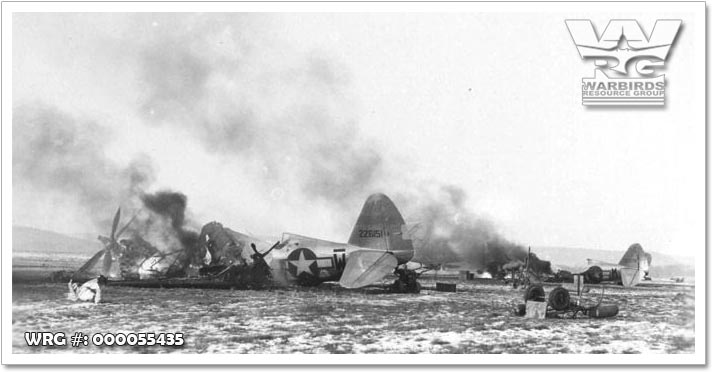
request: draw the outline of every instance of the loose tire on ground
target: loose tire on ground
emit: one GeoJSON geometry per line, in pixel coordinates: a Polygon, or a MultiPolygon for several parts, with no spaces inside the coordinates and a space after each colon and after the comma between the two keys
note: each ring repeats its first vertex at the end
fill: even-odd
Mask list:
{"type": "Polygon", "coordinates": [[[545,300],[545,292],[542,286],[534,284],[528,286],[525,291],[524,299],[527,303],[527,301],[544,302],[545,300]]]}
{"type": "Polygon", "coordinates": [[[548,302],[550,307],[551,307],[555,310],[564,310],[568,308],[570,304],[570,296],[569,291],[565,288],[561,286],[555,288],[550,292],[548,302]]]}
{"type": "Polygon", "coordinates": [[[399,279],[395,280],[391,287],[392,292],[397,293],[403,293],[405,292],[406,286],[404,282],[399,279]]]}

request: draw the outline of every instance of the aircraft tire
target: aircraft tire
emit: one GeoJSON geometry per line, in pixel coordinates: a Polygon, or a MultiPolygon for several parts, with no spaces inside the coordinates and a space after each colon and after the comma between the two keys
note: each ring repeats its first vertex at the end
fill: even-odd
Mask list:
{"type": "Polygon", "coordinates": [[[415,281],[415,285],[413,287],[412,293],[419,294],[421,290],[421,286],[420,283],[416,282],[415,281]]]}
{"type": "Polygon", "coordinates": [[[544,302],[545,300],[545,292],[542,286],[536,284],[532,284],[527,287],[525,291],[524,299],[527,303],[527,301],[544,302]]]}
{"type": "Polygon", "coordinates": [[[396,280],[395,280],[391,287],[391,291],[394,293],[404,293],[406,288],[405,283],[399,279],[398,279],[396,280]]]}
{"type": "Polygon", "coordinates": [[[555,310],[564,310],[568,308],[570,304],[570,295],[568,290],[562,286],[558,286],[551,291],[549,297],[548,302],[550,307],[551,307],[555,310]]]}

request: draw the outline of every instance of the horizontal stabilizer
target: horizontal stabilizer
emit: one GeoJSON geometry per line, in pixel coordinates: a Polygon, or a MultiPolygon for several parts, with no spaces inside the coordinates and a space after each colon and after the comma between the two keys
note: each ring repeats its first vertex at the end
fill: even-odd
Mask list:
{"type": "Polygon", "coordinates": [[[357,251],[350,254],[347,258],[347,262],[340,280],[339,284],[346,288],[360,288],[377,282],[393,271],[398,264],[395,256],[387,252],[369,251],[357,251]]]}

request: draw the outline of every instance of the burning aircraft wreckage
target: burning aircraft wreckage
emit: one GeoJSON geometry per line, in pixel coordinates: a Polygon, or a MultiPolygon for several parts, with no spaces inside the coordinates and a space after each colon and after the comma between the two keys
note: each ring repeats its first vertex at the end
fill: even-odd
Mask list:
{"type": "MultiPolygon", "coordinates": [[[[461,245],[472,244],[467,232],[459,231],[448,239],[433,236],[427,227],[425,237],[417,238],[390,199],[382,194],[371,195],[365,202],[347,243],[338,243],[284,232],[281,240],[273,244],[230,229],[217,222],[209,222],[198,232],[185,227],[186,197],[180,193],[160,192],[141,196],[144,214],[137,213],[120,228],[121,208],[114,215],[109,236],[98,238],[105,246],[75,272],[70,275],[73,280],[84,280],[102,275],[108,278],[109,285],[170,288],[175,287],[245,289],[262,289],[293,284],[311,286],[328,281],[337,281],[344,288],[360,288],[379,283],[390,274],[398,277],[388,288],[396,293],[418,293],[421,287],[417,279],[423,272],[443,266],[443,253],[461,245]],[[426,255],[414,258],[414,241],[417,246],[426,245],[440,252],[439,265],[426,255]]],[[[498,240],[470,253],[475,257],[459,256],[460,261],[477,262],[490,276],[509,280],[525,289],[525,302],[544,304],[548,316],[579,313],[593,317],[615,316],[619,309],[601,303],[602,296],[596,304],[587,307],[570,300],[569,292],[562,287],[554,288],[547,300],[541,282],[548,281],[572,282],[571,275],[553,274],[550,263],[516,245],[503,240],[498,240]]],[[[574,280],[589,284],[619,279],[626,286],[637,284],[643,270],[648,271],[649,256],[638,244],[632,246],[618,265],[606,264],[613,268],[606,271],[594,265],[580,275],[574,275],[574,280]]],[[[524,304],[516,311],[524,314],[524,304]]],[[[577,296],[581,295],[582,287],[578,287],[577,296]]]]}
{"type": "MultiPolygon", "coordinates": [[[[121,208],[114,215],[109,236],[98,237],[105,246],[75,272],[55,277],[83,280],[103,275],[108,278],[110,285],[169,288],[173,287],[257,289],[294,284],[312,286],[327,281],[337,281],[344,288],[359,288],[378,283],[391,273],[397,277],[389,289],[395,292],[419,293],[421,287],[417,279],[421,273],[433,269],[438,265],[411,261],[414,257],[414,245],[409,228],[393,202],[384,194],[374,194],[367,198],[347,243],[338,243],[284,232],[281,240],[273,244],[230,229],[217,222],[209,222],[198,232],[186,227],[185,214],[187,200],[183,194],[171,192],[159,192],[155,194],[145,194],[141,197],[142,209],[121,226],[121,208]]],[[[524,250],[493,249],[488,254],[490,259],[483,263],[485,269],[493,275],[501,275],[512,265],[521,265],[526,254],[524,250]]],[[[551,273],[549,262],[538,260],[533,254],[532,269],[551,273]]],[[[444,242],[430,238],[426,243],[417,240],[417,244],[439,245],[444,242]]]]}
{"type": "MultiPolygon", "coordinates": [[[[217,222],[211,222],[203,226],[199,233],[185,227],[186,197],[180,193],[160,192],[141,196],[143,217],[136,214],[120,228],[121,208],[114,215],[109,236],[98,236],[104,247],[76,271],[70,275],[72,280],[84,280],[102,275],[108,278],[110,285],[149,287],[187,287],[257,289],[289,284],[314,285],[330,280],[338,280],[346,287],[360,287],[378,280],[409,260],[414,252],[412,246],[396,235],[385,241],[387,235],[400,229],[404,221],[389,199],[380,195],[372,196],[366,203],[349,243],[336,243],[285,233],[282,240],[272,244],[251,236],[234,231],[217,222]],[[346,265],[348,255],[350,266],[346,265]]],[[[417,289],[415,279],[409,282],[410,275],[404,275],[404,280],[394,285],[404,291],[417,289]]],[[[60,272],[55,278],[67,277],[60,272]]]]}

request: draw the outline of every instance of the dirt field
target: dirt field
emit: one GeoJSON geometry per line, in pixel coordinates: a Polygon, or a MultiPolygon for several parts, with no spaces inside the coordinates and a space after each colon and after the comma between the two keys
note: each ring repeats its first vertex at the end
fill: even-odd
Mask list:
{"type": "MultiPolygon", "coordinates": [[[[264,291],[203,290],[197,289],[145,289],[111,286],[105,294],[107,302],[99,305],[71,302],[66,299],[66,285],[53,283],[13,283],[13,353],[173,353],[178,352],[199,353],[694,353],[694,299],[692,286],[672,286],[628,289],[606,286],[605,302],[619,304],[621,311],[614,319],[593,319],[588,318],[532,320],[513,315],[512,310],[522,299],[522,291],[483,282],[458,282],[458,293],[435,292],[433,280],[423,280],[425,290],[420,294],[388,294],[378,289],[345,290],[326,283],[318,287],[264,291]],[[39,348],[26,346],[23,335],[25,331],[80,332],[91,334],[99,332],[184,332],[186,343],[182,348],[158,347],[81,347],[39,348]]],[[[588,294],[592,299],[600,293],[588,294]]]]}

